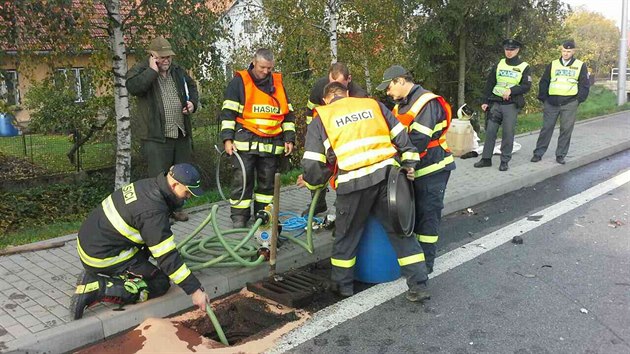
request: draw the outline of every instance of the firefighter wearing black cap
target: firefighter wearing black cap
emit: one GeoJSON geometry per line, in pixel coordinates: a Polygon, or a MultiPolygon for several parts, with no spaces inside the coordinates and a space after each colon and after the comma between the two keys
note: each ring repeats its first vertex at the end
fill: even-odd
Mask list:
{"type": "Polygon", "coordinates": [[[498,130],[502,125],[501,158],[499,171],[508,171],[508,163],[511,159],[518,112],[526,105],[523,95],[531,89],[531,70],[528,64],[520,59],[518,55],[522,44],[515,39],[507,39],[502,42],[506,58],[501,59],[497,65],[493,67],[488,77],[484,92],[484,102],[481,106],[482,110],[487,112],[487,121],[486,138],[481,160],[473,165],[478,168],[492,166],[491,160],[498,130]]]}
{"type": "MultiPolygon", "coordinates": [[[[349,95],[351,97],[368,97],[368,93],[361,87],[353,81],[349,70],[346,64],[338,62],[331,65],[328,72],[328,75],[317,80],[311,90],[307,104],[306,117],[306,123],[310,124],[313,114],[313,109],[320,105],[324,105],[323,98],[323,92],[326,85],[332,82],[338,82],[343,84],[348,87],[349,95]]],[[[326,197],[327,188],[324,188],[320,193],[319,198],[315,207],[315,214],[322,213],[327,210],[326,197]]],[[[307,215],[310,209],[310,205],[303,213],[303,215],[307,215]]]]}
{"type": "Polygon", "coordinates": [[[292,106],[287,97],[280,73],[273,72],[274,62],[273,53],[268,49],[263,48],[257,50],[248,69],[238,71],[227,87],[220,117],[221,125],[221,136],[226,154],[231,156],[235,189],[233,189],[230,197],[232,222],[235,228],[244,228],[251,215],[252,195],[254,204],[254,214],[263,209],[272,201],[274,176],[278,167],[279,157],[283,155],[288,156],[293,151],[295,139],[295,119],[292,106]],[[232,151],[237,151],[243,162],[244,172],[232,151]],[[245,173],[246,185],[242,186],[243,173],[245,173]]]}
{"type": "Polygon", "coordinates": [[[410,301],[422,301],[430,297],[425,289],[427,277],[422,250],[416,239],[395,234],[388,215],[387,184],[387,174],[390,169],[401,164],[407,173],[407,178],[413,179],[414,167],[419,159],[417,151],[409,139],[405,128],[384,105],[372,99],[347,97],[347,89],[342,83],[332,82],[325,87],[324,100],[326,105],[315,108],[314,119],[308,127],[303,162],[304,174],[298,178],[298,184],[312,190],[325,186],[332,174],[327,164],[338,165],[338,173],[332,183],[337,189],[336,214],[336,232],[331,259],[332,266],[331,277],[338,287],[338,292],[343,296],[351,296],[353,292],[354,267],[358,245],[368,217],[377,217],[383,225],[396,252],[403,276],[407,279],[408,291],[405,297],[410,301]]]}
{"type": "Polygon", "coordinates": [[[437,249],[436,244],[438,240],[445,191],[451,171],[455,169],[454,159],[446,143],[446,133],[450,125],[452,112],[450,106],[443,97],[437,95],[425,89],[420,84],[415,84],[411,75],[403,66],[393,65],[384,72],[382,83],[376,89],[385,91],[397,103],[393,110],[393,114],[406,127],[413,144],[420,153],[421,161],[416,170],[414,184],[416,207],[416,221],[414,232],[424,251],[428,273],[432,273],[437,249]]]}
{"type": "Polygon", "coordinates": [[[549,146],[557,120],[560,119],[560,130],[556,152],[556,161],[560,164],[565,164],[565,158],[568,152],[573,128],[575,123],[578,105],[586,100],[588,96],[590,83],[586,64],[574,57],[576,46],[574,40],[567,40],[562,45],[560,58],[553,61],[546,67],[539,84],[539,93],[538,98],[543,104],[543,123],[531,161],[539,162],[549,146]]]}
{"type": "Polygon", "coordinates": [[[179,255],[169,223],[169,215],[171,211],[183,205],[184,201],[193,195],[197,196],[203,193],[200,187],[200,174],[191,164],[178,164],[156,177],[140,180],[115,191],[91,212],[80,228],[77,239],[77,251],[85,271],[79,277],[75,293],[72,299],[70,311],[75,320],[81,318],[86,307],[96,304],[102,301],[123,304],[139,302],[165,294],[170,287],[169,279],[182,288],[188,295],[192,295],[192,303],[204,311],[208,298],[198,279],[195,277],[179,255]],[[149,261],[150,256],[157,261],[157,267],[149,261]]]}

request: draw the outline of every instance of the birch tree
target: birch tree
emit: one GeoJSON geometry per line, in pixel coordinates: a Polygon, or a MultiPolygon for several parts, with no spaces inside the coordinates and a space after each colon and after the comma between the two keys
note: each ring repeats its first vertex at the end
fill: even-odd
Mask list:
{"type": "Polygon", "coordinates": [[[112,53],[112,67],[114,94],[114,100],[116,120],[116,134],[117,138],[116,149],[116,171],[114,184],[116,190],[129,183],[131,174],[131,134],[130,121],[129,98],[125,83],[125,77],[127,70],[127,53],[124,38],[122,17],[120,0],[109,0],[104,4],[107,10],[108,24],[108,31],[112,53]]]}

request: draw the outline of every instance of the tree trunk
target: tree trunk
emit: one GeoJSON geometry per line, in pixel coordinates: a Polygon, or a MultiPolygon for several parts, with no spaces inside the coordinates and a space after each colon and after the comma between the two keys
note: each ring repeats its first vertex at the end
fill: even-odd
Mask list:
{"type": "Polygon", "coordinates": [[[340,3],[340,0],[329,0],[327,4],[326,11],[329,21],[329,38],[331,57],[331,64],[337,63],[338,53],[337,46],[338,42],[337,33],[338,15],[340,3]]]}
{"type": "Polygon", "coordinates": [[[370,93],[371,95],[372,89],[371,85],[370,71],[368,63],[369,63],[367,56],[364,56],[363,64],[364,70],[365,79],[366,83],[366,89],[369,95],[370,93]]]}
{"type": "Polygon", "coordinates": [[[466,63],[466,43],[467,39],[464,31],[461,31],[459,38],[459,48],[458,52],[459,58],[458,83],[458,96],[457,100],[459,108],[465,103],[465,89],[466,63]]]}
{"type": "Polygon", "coordinates": [[[105,3],[107,10],[109,22],[109,33],[113,55],[112,60],[112,69],[114,77],[114,89],[115,109],[117,129],[116,173],[115,178],[115,189],[118,189],[130,182],[131,162],[131,134],[129,104],[128,93],[125,84],[125,78],[127,70],[127,62],[126,49],[123,36],[122,22],[120,12],[120,0],[106,0],[105,3]]]}
{"type": "Polygon", "coordinates": [[[87,134],[82,136],[74,141],[74,143],[72,147],[67,154],[71,164],[76,165],[75,156],[78,149],[91,139],[91,138],[96,131],[102,130],[107,123],[107,119],[103,125],[92,125],[89,130],[87,134]]]}

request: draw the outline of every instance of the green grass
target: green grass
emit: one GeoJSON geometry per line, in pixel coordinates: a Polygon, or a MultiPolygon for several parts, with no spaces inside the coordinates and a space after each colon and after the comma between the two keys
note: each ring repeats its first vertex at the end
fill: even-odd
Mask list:
{"type": "Polygon", "coordinates": [[[82,220],[75,220],[77,221],[62,222],[46,225],[46,227],[38,226],[24,228],[14,232],[8,232],[0,237],[0,249],[10,246],[16,246],[45,240],[56,237],[75,233],[79,230],[82,220]]]}
{"type": "MultiPolygon", "coordinates": [[[[188,200],[183,208],[188,208],[217,202],[221,200],[221,197],[218,191],[212,190],[206,190],[204,194],[198,197],[194,197],[188,200]]],[[[229,192],[224,191],[225,194],[229,192]]]]}
{"type": "MultiPolygon", "coordinates": [[[[69,152],[73,144],[72,138],[62,135],[51,135],[29,134],[25,136],[4,137],[0,139],[0,153],[24,159],[47,170],[52,174],[74,171],[76,168],[69,160],[66,154],[69,152]]],[[[115,150],[111,143],[88,143],[81,147],[82,152],[81,156],[83,169],[89,169],[97,167],[111,166],[114,162],[115,150]]]]}

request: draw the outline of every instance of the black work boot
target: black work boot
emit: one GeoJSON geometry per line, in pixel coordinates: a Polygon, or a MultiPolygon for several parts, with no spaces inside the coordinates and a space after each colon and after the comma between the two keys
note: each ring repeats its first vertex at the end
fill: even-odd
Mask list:
{"type": "Polygon", "coordinates": [[[172,218],[176,221],[184,222],[189,220],[189,217],[187,213],[183,211],[174,211],[171,215],[172,218]]]}
{"type": "Polygon", "coordinates": [[[426,291],[426,282],[424,282],[408,290],[405,296],[408,301],[413,302],[425,302],[423,301],[428,300],[431,298],[430,294],[426,291]]]}
{"type": "Polygon", "coordinates": [[[503,161],[500,163],[499,170],[500,171],[507,171],[509,169],[508,162],[503,161]]]}
{"type": "MultiPolygon", "coordinates": [[[[315,207],[314,214],[313,213],[314,216],[321,213],[325,212],[327,210],[327,206],[325,200],[323,203],[319,201],[315,207]]],[[[310,211],[310,203],[307,208],[302,212],[302,216],[305,217],[307,217],[310,211]]]]}
{"type": "Polygon", "coordinates": [[[352,284],[348,285],[341,285],[337,283],[334,283],[331,288],[332,292],[344,298],[350,297],[354,295],[353,286],[352,284]]]}
{"type": "Polygon", "coordinates": [[[248,218],[244,216],[236,215],[238,216],[231,216],[233,228],[246,228],[246,225],[249,218],[248,218]]]}
{"type": "Polygon", "coordinates": [[[82,318],[85,308],[90,306],[96,303],[99,296],[99,289],[100,287],[97,275],[83,271],[82,272],[77,279],[75,294],[71,297],[70,310],[71,314],[75,320],[82,318]]]}
{"type": "Polygon", "coordinates": [[[82,317],[85,309],[101,302],[108,302],[122,305],[133,303],[140,301],[145,301],[148,297],[147,285],[141,278],[129,279],[125,276],[110,277],[91,273],[84,271],[78,278],[76,291],[71,300],[70,309],[72,315],[75,320],[82,317]]]}
{"type": "Polygon", "coordinates": [[[487,158],[482,158],[476,163],[474,165],[475,168],[479,168],[488,167],[492,166],[492,162],[491,159],[487,158]]]}

